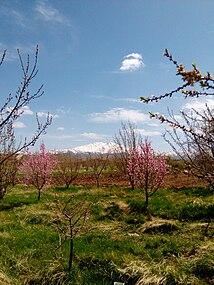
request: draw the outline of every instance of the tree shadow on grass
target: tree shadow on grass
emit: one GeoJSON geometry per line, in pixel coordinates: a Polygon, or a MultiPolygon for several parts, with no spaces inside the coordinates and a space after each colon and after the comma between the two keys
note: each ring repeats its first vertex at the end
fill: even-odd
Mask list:
{"type": "Polygon", "coordinates": [[[180,193],[191,196],[200,197],[208,197],[214,194],[213,193],[209,188],[199,187],[195,187],[197,188],[184,188],[180,190],[179,189],[180,193]]]}
{"type": "Polygon", "coordinates": [[[21,207],[24,205],[28,205],[37,203],[38,202],[33,200],[13,201],[7,201],[4,200],[0,201],[0,211],[4,211],[13,210],[14,208],[21,207]]]}

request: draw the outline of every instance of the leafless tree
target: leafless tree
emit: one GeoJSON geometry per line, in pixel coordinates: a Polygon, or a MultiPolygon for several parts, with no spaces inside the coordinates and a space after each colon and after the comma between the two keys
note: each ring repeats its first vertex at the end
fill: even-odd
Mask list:
{"type": "MultiPolygon", "coordinates": [[[[167,131],[164,136],[166,140],[171,146],[177,155],[179,155],[190,167],[193,174],[206,180],[213,191],[214,187],[214,110],[207,105],[206,106],[203,111],[198,111],[192,108],[191,112],[187,112],[181,111],[182,120],[178,121],[170,110],[168,118],[162,115],[150,113],[150,117],[158,119],[163,123],[165,123],[172,127],[171,131],[167,131]]],[[[197,68],[195,63],[192,63],[193,70],[185,70],[185,66],[182,64],[178,64],[166,48],[164,55],[175,65],[177,71],[177,75],[180,76],[184,83],[172,91],[162,95],[145,98],[141,96],[141,100],[145,103],[161,100],[168,97],[171,98],[176,94],[180,92],[183,94],[184,98],[191,97],[197,98],[203,96],[209,96],[213,97],[214,93],[214,79],[208,71],[204,76],[198,68],[197,68]]]]}
{"type": "MultiPolygon", "coordinates": [[[[211,131],[212,123],[214,120],[213,113],[207,105],[203,113],[192,109],[191,115],[184,112],[180,112],[185,122],[186,127],[180,133],[180,129],[174,128],[170,131],[169,130],[164,134],[164,138],[169,144],[173,150],[182,160],[186,162],[191,173],[207,182],[213,189],[214,187],[214,159],[213,152],[214,148],[212,135],[211,131]]],[[[172,115],[172,119],[178,124],[180,123],[172,115]]]]}
{"type": "Polygon", "coordinates": [[[135,183],[133,179],[134,176],[130,174],[127,170],[128,161],[130,152],[140,145],[139,144],[142,140],[141,135],[138,133],[135,125],[129,121],[129,122],[126,123],[122,122],[118,134],[115,135],[114,140],[115,144],[118,146],[115,150],[115,161],[119,170],[127,176],[130,183],[132,189],[136,188],[135,187],[135,183]]]}
{"type": "MultiPolygon", "coordinates": [[[[0,164],[3,168],[4,163],[13,156],[23,150],[31,146],[33,146],[40,136],[40,135],[45,134],[47,128],[51,123],[52,119],[50,115],[48,115],[45,122],[41,123],[36,114],[36,118],[37,126],[34,135],[30,138],[26,137],[19,141],[16,140],[14,130],[14,124],[20,117],[24,111],[24,107],[28,106],[33,100],[37,99],[43,95],[43,84],[34,92],[30,92],[30,85],[32,81],[36,76],[38,72],[37,68],[38,60],[38,56],[39,50],[37,45],[35,53],[35,57],[31,65],[30,56],[28,55],[25,63],[23,60],[23,58],[19,49],[17,51],[18,56],[20,63],[22,75],[22,78],[20,83],[16,90],[15,94],[9,94],[4,100],[0,108],[0,164]]],[[[6,55],[7,51],[5,50],[2,55],[0,62],[0,66],[2,67],[5,60],[6,55]]],[[[0,197],[3,197],[2,193],[0,193],[0,197]]]]}
{"type": "Polygon", "coordinates": [[[100,178],[108,162],[109,153],[105,154],[99,153],[97,153],[95,157],[94,157],[92,153],[88,153],[89,160],[87,161],[90,162],[90,167],[93,175],[96,181],[97,187],[101,186],[100,185],[100,178]]]}
{"type": "Polygon", "coordinates": [[[56,198],[56,203],[54,208],[50,206],[54,213],[54,217],[53,224],[57,229],[59,231],[60,243],[59,247],[61,248],[68,238],[70,241],[69,259],[68,266],[68,271],[70,272],[72,268],[73,259],[74,245],[74,239],[75,237],[85,225],[88,219],[90,211],[92,204],[88,203],[86,199],[82,200],[83,201],[76,202],[74,196],[72,196],[64,203],[57,199],[56,198]]]}
{"type": "MultiPolygon", "coordinates": [[[[14,136],[14,122],[22,115],[24,111],[24,107],[29,105],[32,101],[42,96],[44,92],[42,84],[35,92],[31,92],[29,88],[32,81],[36,76],[38,72],[37,67],[39,50],[37,45],[36,49],[34,61],[31,67],[29,54],[27,57],[26,63],[24,63],[21,53],[19,49],[17,51],[20,62],[22,74],[22,79],[14,95],[10,93],[0,109],[0,136],[1,142],[9,137],[14,136]]],[[[52,119],[50,115],[47,116],[46,120],[43,124],[38,120],[38,116],[36,115],[37,128],[32,138],[25,138],[20,143],[16,142],[16,146],[14,146],[12,153],[9,153],[9,157],[10,156],[26,148],[35,144],[40,135],[45,133],[47,126],[51,124],[52,119]]],[[[4,51],[1,62],[0,62],[2,66],[6,55],[6,51],[4,51]]],[[[7,156],[3,159],[6,160],[7,156]]],[[[8,143],[8,149],[10,146],[8,143]]],[[[3,161],[1,159],[0,163],[3,161]]]]}
{"type": "Polygon", "coordinates": [[[77,177],[78,177],[80,168],[80,159],[76,158],[69,154],[58,154],[57,156],[58,160],[57,164],[56,173],[57,179],[60,184],[66,185],[67,188],[71,187],[70,186],[77,177]]]}

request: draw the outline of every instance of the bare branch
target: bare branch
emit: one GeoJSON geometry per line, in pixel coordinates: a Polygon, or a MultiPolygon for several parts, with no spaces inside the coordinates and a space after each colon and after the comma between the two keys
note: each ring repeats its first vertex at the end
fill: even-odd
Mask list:
{"type": "Polygon", "coordinates": [[[1,66],[6,56],[6,54],[7,50],[4,50],[2,56],[0,60],[0,66],[1,66]]]}
{"type": "MultiPolygon", "coordinates": [[[[5,148],[0,150],[4,152],[4,155],[0,157],[0,164],[4,164],[6,160],[11,158],[12,156],[29,147],[34,145],[40,136],[45,134],[47,128],[52,122],[52,117],[48,114],[46,121],[42,123],[40,122],[37,113],[36,116],[37,127],[34,135],[30,138],[25,138],[19,142],[15,142],[14,128],[14,123],[23,113],[23,107],[29,105],[33,100],[38,98],[43,95],[43,84],[34,92],[30,92],[29,88],[32,81],[38,73],[37,67],[39,50],[37,45],[36,49],[35,56],[31,69],[30,62],[30,55],[27,55],[26,65],[24,64],[22,56],[20,50],[17,50],[23,76],[22,81],[18,87],[14,95],[10,94],[8,96],[3,104],[0,108],[0,138],[1,144],[5,148]]],[[[6,50],[5,50],[0,61],[0,67],[3,62],[5,58],[6,54],[6,50]]]]}
{"type": "Polygon", "coordinates": [[[170,98],[174,95],[180,92],[184,95],[184,98],[190,97],[194,97],[198,98],[200,96],[210,96],[214,95],[214,92],[210,93],[202,91],[202,92],[199,91],[192,88],[198,84],[201,89],[204,90],[214,89],[214,80],[210,73],[208,71],[207,74],[203,75],[199,69],[197,68],[195,63],[192,63],[193,70],[185,70],[185,66],[182,64],[178,64],[171,54],[170,55],[167,49],[165,49],[164,56],[168,58],[170,62],[171,62],[175,65],[177,72],[176,76],[180,76],[182,81],[184,81],[184,84],[180,86],[169,92],[162,95],[149,97],[145,98],[143,96],[139,99],[145,103],[153,102],[157,102],[165,98],[170,98]]]}

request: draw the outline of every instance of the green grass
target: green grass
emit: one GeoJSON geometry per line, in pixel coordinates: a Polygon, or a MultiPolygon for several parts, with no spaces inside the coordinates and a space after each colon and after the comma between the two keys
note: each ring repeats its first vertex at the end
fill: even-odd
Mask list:
{"type": "Polygon", "coordinates": [[[43,285],[47,284],[60,285],[103,284],[109,285],[116,281],[131,285],[156,284],[170,285],[177,284],[209,285],[214,283],[214,226],[212,222],[214,213],[213,205],[214,199],[205,189],[183,189],[179,191],[165,190],[158,191],[149,200],[149,211],[145,208],[144,196],[139,189],[133,190],[117,187],[96,188],[86,187],[72,187],[68,189],[61,187],[52,187],[43,191],[40,202],[37,201],[37,191],[31,187],[18,185],[14,188],[9,190],[0,204],[0,284],[22,285],[43,285]],[[69,241],[65,242],[62,247],[59,246],[63,239],[59,234],[56,220],[55,203],[56,198],[65,203],[72,194],[74,197],[73,204],[87,199],[88,203],[93,203],[91,208],[90,217],[85,226],[74,239],[74,257],[72,271],[68,274],[69,241]]]}

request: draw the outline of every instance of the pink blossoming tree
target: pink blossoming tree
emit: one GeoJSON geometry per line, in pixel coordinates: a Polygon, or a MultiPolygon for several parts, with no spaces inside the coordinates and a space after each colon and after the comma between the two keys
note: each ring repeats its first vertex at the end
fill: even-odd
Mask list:
{"type": "Polygon", "coordinates": [[[49,184],[51,179],[51,174],[56,165],[56,161],[55,156],[50,153],[50,152],[46,150],[44,143],[43,142],[40,146],[40,151],[34,152],[36,153],[28,152],[27,154],[24,158],[20,166],[20,170],[21,172],[24,176],[24,181],[27,185],[31,185],[35,186],[38,191],[38,202],[40,199],[41,192],[43,188],[43,187],[49,184]]]}
{"type": "Polygon", "coordinates": [[[166,168],[167,164],[166,157],[160,154],[155,155],[155,154],[150,142],[146,138],[145,141],[141,143],[139,147],[132,150],[129,155],[128,164],[127,168],[129,175],[133,175],[132,179],[135,181],[135,185],[141,189],[145,192],[145,198],[146,206],[148,206],[149,198],[158,190],[162,183],[166,172],[166,168]]]}

